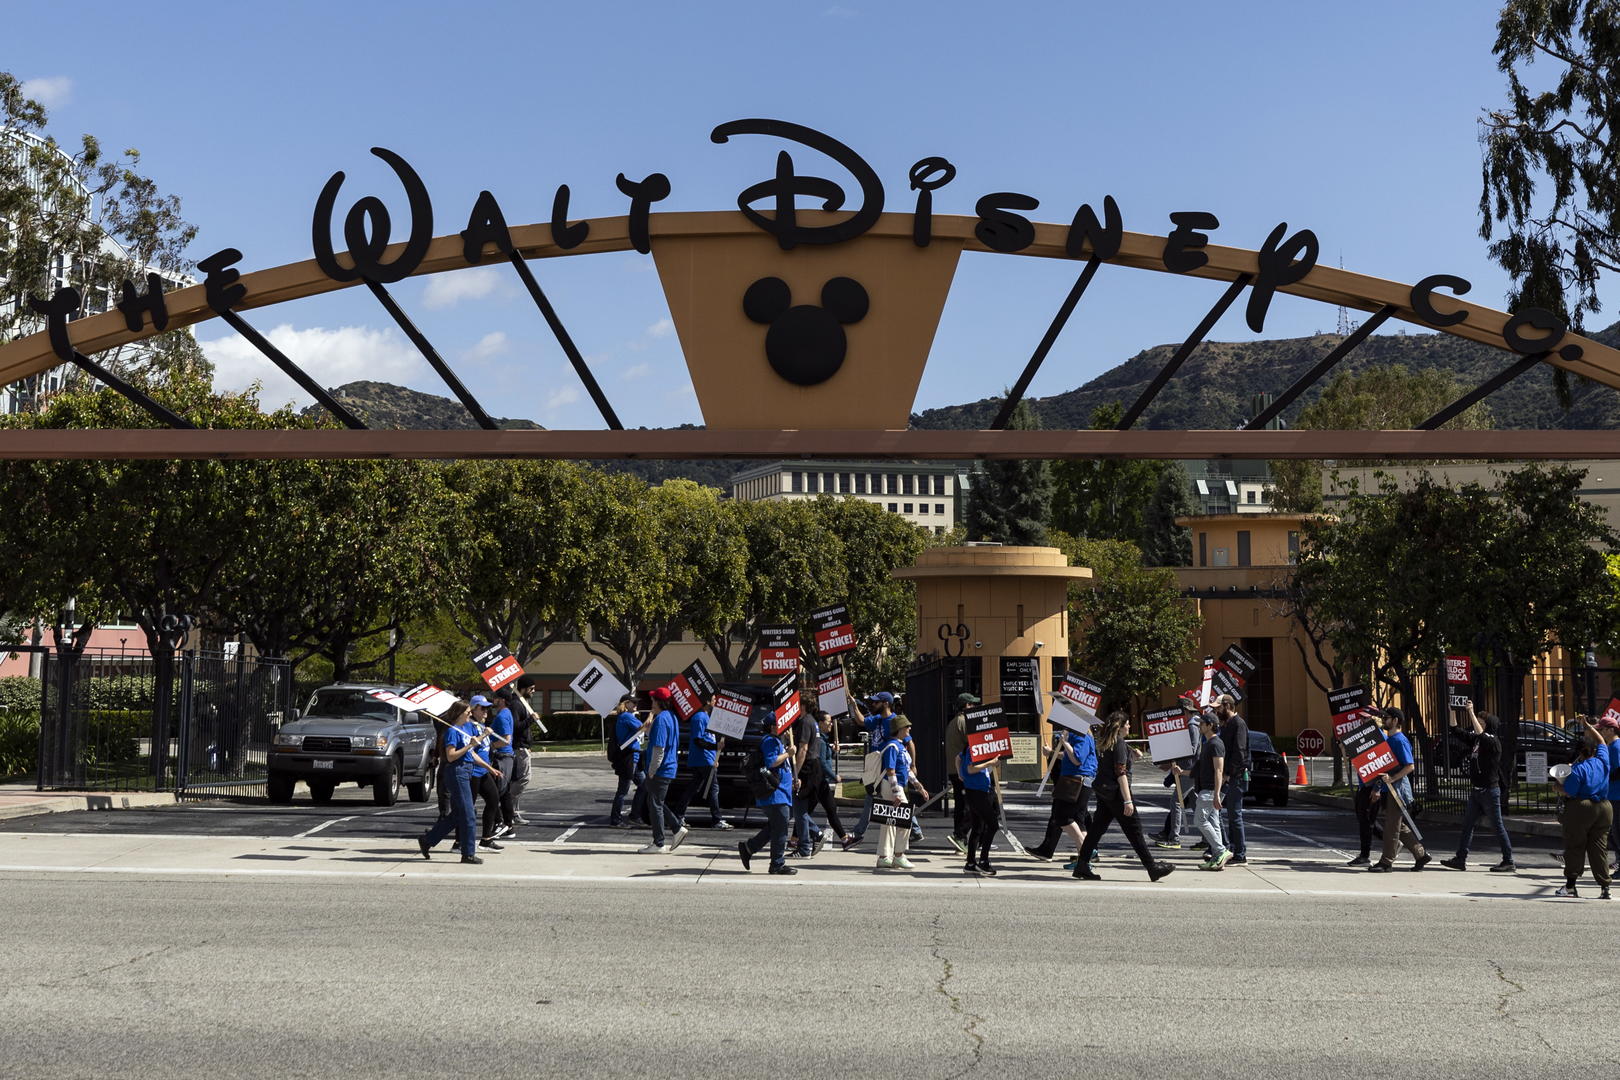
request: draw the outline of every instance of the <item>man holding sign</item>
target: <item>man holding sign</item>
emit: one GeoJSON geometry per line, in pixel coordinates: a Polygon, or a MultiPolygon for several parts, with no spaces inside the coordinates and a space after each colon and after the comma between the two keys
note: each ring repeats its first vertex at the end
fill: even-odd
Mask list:
{"type": "MultiPolygon", "coordinates": [[[[1369,781],[1376,774],[1386,787],[1383,829],[1384,833],[1381,859],[1368,868],[1370,872],[1390,872],[1400,844],[1404,843],[1414,857],[1413,871],[1421,871],[1432,858],[1426,851],[1421,840],[1407,824],[1405,807],[1413,800],[1409,777],[1416,767],[1410,744],[1403,732],[1404,716],[1398,708],[1385,709],[1388,755],[1389,761],[1381,760],[1382,755],[1359,766],[1369,771],[1362,778],[1369,781]]],[[[1364,754],[1355,759],[1361,761],[1364,754]]]]}

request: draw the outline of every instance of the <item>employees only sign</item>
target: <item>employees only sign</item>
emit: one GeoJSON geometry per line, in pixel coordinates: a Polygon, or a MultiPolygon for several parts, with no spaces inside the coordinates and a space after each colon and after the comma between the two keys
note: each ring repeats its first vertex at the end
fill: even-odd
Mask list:
{"type": "Polygon", "coordinates": [[[1148,740],[1150,757],[1156,763],[1170,761],[1193,756],[1194,749],[1188,713],[1179,706],[1148,712],[1144,718],[1144,725],[1148,740]]]}
{"type": "Polygon", "coordinates": [[[822,609],[811,614],[810,621],[818,656],[824,659],[852,650],[856,643],[855,633],[846,605],[841,604],[822,609]]]}
{"type": "MultiPolygon", "coordinates": [[[[964,713],[967,731],[967,747],[970,759],[975,764],[1012,756],[1010,734],[1006,725],[1004,709],[998,702],[969,709],[964,713]]],[[[952,761],[949,765],[953,771],[958,763],[952,761]]]]}
{"type": "Polygon", "coordinates": [[[498,690],[524,674],[523,669],[508,649],[502,644],[497,643],[489,646],[473,654],[471,660],[492,692],[498,690]]]}
{"type": "Polygon", "coordinates": [[[1085,733],[1097,722],[1103,688],[1101,684],[1069,672],[1058,685],[1048,719],[1052,724],[1080,732],[1085,733]]]}

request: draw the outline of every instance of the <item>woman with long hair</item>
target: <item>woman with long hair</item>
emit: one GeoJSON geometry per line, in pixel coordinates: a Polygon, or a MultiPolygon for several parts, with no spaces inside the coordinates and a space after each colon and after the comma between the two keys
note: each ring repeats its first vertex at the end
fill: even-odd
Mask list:
{"type": "Polygon", "coordinates": [[[482,863],[476,854],[477,832],[470,781],[471,769],[467,754],[474,748],[477,735],[467,717],[470,710],[466,703],[458,700],[446,709],[441,747],[441,759],[449,773],[443,778],[449,790],[450,814],[440,817],[430,829],[417,840],[424,859],[431,858],[430,849],[454,831],[458,834],[462,863],[482,863]]]}
{"type": "Polygon", "coordinates": [[[1102,880],[1089,866],[1099,842],[1111,824],[1116,821],[1153,882],[1157,882],[1175,869],[1170,863],[1154,861],[1145,843],[1130,784],[1130,751],[1125,739],[1130,717],[1125,711],[1116,708],[1095,731],[1098,765],[1094,786],[1098,805],[1072,876],[1085,880],[1102,880]]]}

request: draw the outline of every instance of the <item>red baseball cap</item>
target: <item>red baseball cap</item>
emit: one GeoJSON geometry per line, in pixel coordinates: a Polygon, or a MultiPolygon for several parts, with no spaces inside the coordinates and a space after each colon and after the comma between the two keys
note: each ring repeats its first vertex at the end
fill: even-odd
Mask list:
{"type": "Polygon", "coordinates": [[[655,687],[649,692],[649,696],[654,700],[667,701],[671,699],[672,695],[668,689],[664,687],[655,687]]]}

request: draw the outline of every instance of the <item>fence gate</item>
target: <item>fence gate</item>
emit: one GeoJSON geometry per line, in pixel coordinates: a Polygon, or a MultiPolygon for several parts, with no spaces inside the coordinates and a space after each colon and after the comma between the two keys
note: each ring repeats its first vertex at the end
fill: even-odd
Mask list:
{"type": "Polygon", "coordinates": [[[187,651],[176,655],[173,683],[168,692],[167,723],[159,727],[156,663],[145,652],[49,653],[43,665],[38,778],[38,790],[129,791],[174,790],[179,798],[254,792],[264,784],[266,758],[273,732],[290,709],[293,690],[290,666],[283,660],[213,652],[187,651]]]}

